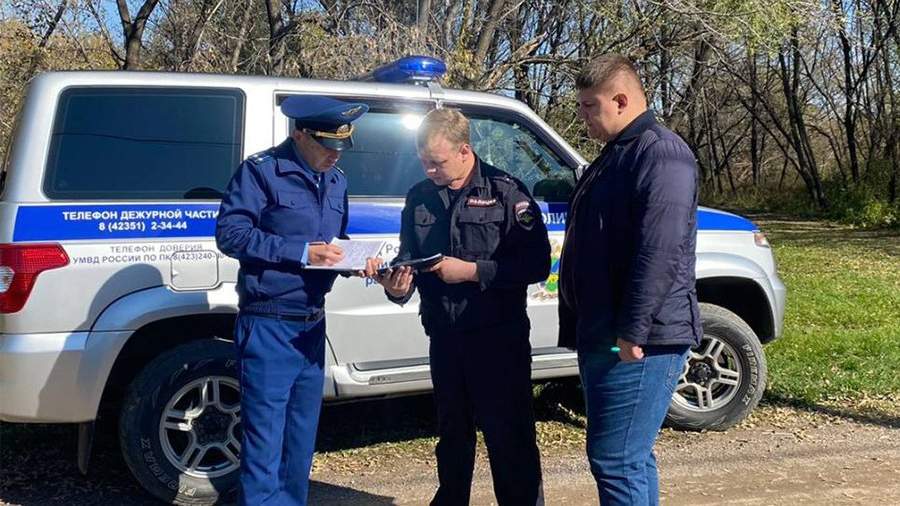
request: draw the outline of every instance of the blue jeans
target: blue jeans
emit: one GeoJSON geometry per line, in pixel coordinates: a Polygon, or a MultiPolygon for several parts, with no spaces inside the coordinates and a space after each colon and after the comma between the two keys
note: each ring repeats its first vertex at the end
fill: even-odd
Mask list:
{"type": "Polygon", "coordinates": [[[240,367],[242,435],[239,504],[243,506],[302,506],[307,504],[308,482],[312,461],[323,390],[323,378],[325,323],[323,319],[313,322],[280,320],[256,315],[240,314],[236,321],[235,340],[240,367]]]}
{"type": "Polygon", "coordinates": [[[585,397],[587,416],[587,453],[591,469],[598,486],[600,501],[604,506],[632,506],[659,505],[658,473],[653,448],[659,430],[665,417],[676,383],[682,372],[689,346],[645,346],[645,358],[635,362],[624,363],[611,351],[579,353],[579,368],[585,397]]]}

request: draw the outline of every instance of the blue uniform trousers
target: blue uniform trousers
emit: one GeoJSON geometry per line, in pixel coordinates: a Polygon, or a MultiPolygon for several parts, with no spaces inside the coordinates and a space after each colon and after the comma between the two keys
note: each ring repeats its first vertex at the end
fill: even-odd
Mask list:
{"type": "Polygon", "coordinates": [[[587,451],[590,467],[598,486],[600,501],[604,506],[654,506],[659,504],[658,475],[653,447],[668,408],[676,384],[683,370],[689,346],[644,346],[644,359],[632,362],[622,362],[616,353],[606,350],[579,354],[579,364],[587,411],[587,451]]]}
{"type": "Polygon", "coordinates": [[[236,319],[235,340],[240,368],[242,436],[240,479],[241,490],[239,504],[250,506],[290,506],[307,504],[308,484],[322,399],[323,383],[325,318],[313,322],[291,321],[243,313],[236,319]]]}

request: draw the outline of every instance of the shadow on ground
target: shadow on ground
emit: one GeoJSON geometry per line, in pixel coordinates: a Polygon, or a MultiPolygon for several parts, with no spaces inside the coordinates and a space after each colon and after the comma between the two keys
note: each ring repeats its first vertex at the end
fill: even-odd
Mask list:
{"type": "MultiPolygon", "coordinates": [[[[428,394],[399,398],[364,401],[326,406],[322,412],[317,442],[317,450],[330,452],[358,448],[380,443],[409,441],[415,439],[436,437],[436,421],[432,395],[428,394]]],[[[569,378],[535,385],[535,413],[538,421],[557,421],[583,428],[584,402],[577,378],[569,378]]]]}
{"type": "Polygon", "coordinates": [[[390,497],[372,494],[348,488],[317,481],[310,481],[309,504],[339,504],[343,506],[362,505],[391,505],[395,504],[394,499],[390,497]]]}
{"type": "Polygon", "coordinates": [[[884,427],[894,429],[900,429],[900,417],[893,413],[887,413],[878,409],[855,406],[849,406],[845,408],[825,405],[781,395],[776,393],[767,392],[763,400],[764,404],[775,406],[784,406],[803,411],[849,420],[857,423],[884,427]]]}
{"type": "Polygon", "coordinates": [[[41,506],[51,504],[63,504],[75,506],[100,506],[117,505],[128,506],[161,504],[142,489],[131,476],[120,454],[115,437],[108,434],[98,436],[92,458],[90,471],[87,477],[80,476],[76,466],[76,425],[40,425],[0,423],[0,504],[5,502],[26,506],[41,506]]]}
{"type": "Polygon", "coordinates": [[[358,402],[327,405],[323,408],[320,419],[317,446],[317,451],[330,452],[358,448],[386,442],[400,442],[435,436],[436,421],[434,415],[433,399],[430,394],[390,399],[367,400],[358,402]]]}
{"type": "MultiPolygon", "coordinates": [[[[164,504],[144,491],[132,476],[121,456],[113,421],[106,420],[99,424],[88,475],[84,477],[78,473],[76,465],[76,425],[26,424],[0,423],[0,505],[8,503],[25,506],[42,506],[50,504],[65,504],[69,506],[136,506],[164,504]]],[[[366,446],[380,442],[397,441],[432,436],[434,426],[432,400],[430,396],[413,397],[324,407],[320,426],[318,451],[329,451],[366,446]]],[[[393,504],[392,498],[378,496],[348,488],[312,482],[310,494],[312,504],[393,504]]]]}
{"type": "MultiPolygon", "coordinates": [[[[66,504],[72,506],[101,506],[114,505],[129,506],[162,504],[144,491],[132,476],[121,456],[113,421],[107,419],[99,423],[88,476],[83,478],[76,469],[76,425],[16,424],[0,423],[0,504],[9,503],[26,506],[42,506],[48,504],[66,504]]],[[[419,395],[392,399],[385,399],[324,406],[320,420],[317,451],[327,452],[358,448],[386,442],[398,442],[435,437],[436,424],[432,395],[419,395]]],[[[577,382],[568,380],[536,385],[535,407],[537,419],[541,421],[557,421],[583,428],[583,402],[577,382]]],[[[313,482],[310,494],[313,503],[336,504],[392,504],[392,498],[376,496],[348,488],[313,482]]]]}

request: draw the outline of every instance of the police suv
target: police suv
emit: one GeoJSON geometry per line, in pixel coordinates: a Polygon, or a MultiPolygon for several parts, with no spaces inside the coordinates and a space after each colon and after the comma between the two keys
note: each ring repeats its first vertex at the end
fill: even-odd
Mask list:
{"type": "MultiPolygon", "coordinates": [[[[79,426],[78,464],[85,473],[98,413],[116,413],[123,456],[138,482],[159,498],[181,504],[209,504],[235,487],[240,448],[239,386],[231,342],[238,301],[235,286],[238,263],[216,250],[213,234],[221,193],[241,159],[285,140],[291,125],[278,106],[289,95],[314,94],[369,104],[370,111],[356,123],[353,149],[344,153],[339,163],[350,184],[349,234],[354,238],[386,241],[381,256],[392,259],[399,244],[400,213],[407,190],[424,176],[416,153],[415,130],[424,113],[436,107],[456,107],[470,118],[473,146],[480,157],[525,182],[541,205],[552,243],[553,271],[547,280],[528,289],[534,380],[578,375],[575,353],[557,346],[557,270],[570,190],[586,161],[522,102],[492,94],[444,89],[435,83],[445,69],[439,60],[411,56],[382,67],[363,80],[342,82],[265,77],[131,72],[51,72],[31,82],[3,167],[0,217],[0,420],[8,422],[73,423],[79,426]]],[[[760,399],[765,385],[766,363],[761,346],[781,334],[785,296],[767,240],[748,219],[703,207],[699,210],[697,282],[705,333],[680,378],[667,419],[671,426],[694,429],[723,429],[743,419],[760,399]]],[[[402,308],[389,302],[378,284],[339,277],[327,299],[326,400],[341,400],[429,391],[428,341],[418,321],[417,298],[402,308]]]]}

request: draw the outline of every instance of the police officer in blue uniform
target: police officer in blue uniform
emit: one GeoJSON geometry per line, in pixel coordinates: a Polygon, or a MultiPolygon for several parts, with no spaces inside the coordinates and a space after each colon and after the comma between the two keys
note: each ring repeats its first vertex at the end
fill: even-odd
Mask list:
{"type": "Polygon", "coordinates": [[[483,431],[498,505],[531,506],[543,503],[539,453],[536,442],[532,402],[530,324],[526,311],[528,285],[547,279],[550,268],[550,245],[540,210],[522,183],[478,158],[470,145],[468,120],[458,110],[440,109],[430,112],[419,127],[417,147],[427,178],[408,191],[401,221],[400,251],[396,260],[409,260],[442,253],[443,261],[414,277],[409,267],[401,267],[380,278],[390,300],[402,304],[410,300],[415,289],[419,290],[421,321],[430,340],[429,356],[437,410],[439,440],[436,450],[439,486],[431,505],[468,505],[475,457],[476,426],[483,431]]]}
{"type": "Polygon", "coordinates": [[[310,265],[332,265],[343,258],[339,247],[328,244],[334,237],[346,237],[348,214],[347,182],[343,173],[334,166],[342,150],[352,147],[352,122],[368,111],[368,106],[314,96],[293,96],[281,103],[281,111],[295,122],[291,136],[278,146],[249,157],[238,169],[225,192],[217,220],[216,239],[220,251],[240,261],[237,286],[240,310],[235,327],[235,344],[240,367],[242,436],[240,478],[240,505],[305,505],[323,389],[325,325],[323,306],[325,294],[330,290],[337,275],[333,271],[304,269],[310,265]]]}

